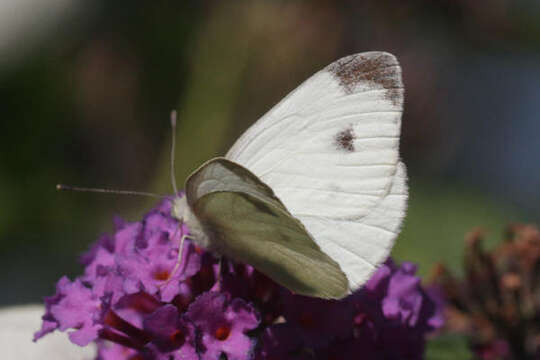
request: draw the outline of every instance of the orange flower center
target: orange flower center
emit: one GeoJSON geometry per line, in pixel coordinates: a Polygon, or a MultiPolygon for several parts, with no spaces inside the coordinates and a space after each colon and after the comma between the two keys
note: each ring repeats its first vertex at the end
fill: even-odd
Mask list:
{"type": "Polygon", "coordinates": [[[162,281],[168,280],[170,275],[169,271],[161,269],[162,270],[155,271],[153,274],[153,278],[157,280],[162,281]]]}
{"type": "Polygon", "coordinates": [[[171,342],[176,346],[179,347],[183,345],[185,341],[185,337],[183,332],[181,330],[177,330],[171,334],[170,337],[171,342]]]}
{"type": "Polygon", "coordinates": [[[230,334],[230,330],[231,330],[229,326],[224,325],[217,328],[214,335],[216,339],[222,341],[226,340],[229,336],[230,334]]]}

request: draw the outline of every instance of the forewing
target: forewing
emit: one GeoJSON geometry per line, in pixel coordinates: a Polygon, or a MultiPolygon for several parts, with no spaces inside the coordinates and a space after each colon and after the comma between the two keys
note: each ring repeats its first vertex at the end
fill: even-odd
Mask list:
{"type": "Polygon", "coordinates": [[[300,219],[321,249],[339,263],[348,278],[352,290],[362,285],[379,263],[385,260],[397,235],[405,210],[405,202],[387,201],[383,207],[382,202],[388,197],[393,186],[405,187],[405,175],[398,177],[400,127],[403,99],[403,89],[400,66],[393,55],[382,52],[368,52],[345,57],[331,64],[308,79],[245,132],[225,156],[244,166],[270,186],[292,215],[300,219]],[[385,217],[382,208],[399,214],[376,230],[375,236],[366,228],[378,228],[367,221],[375,213],[385,217]]]}
{"type": "Polygon", "coordinates": [[[192,209],[210,235],[220,253],[237,261],[249,264],[290,290],[294,293],[325,298],[343,298],[348,292],[348,282],[338,264],[320,250],[300,224],[288,214],[270,204],[245,193],[237,192],[212,192],[197,200],[192,209]]]}
{"type": "Polygon", "coordinates": [[[292,291],[299,294],[324,298],[341,298],[348,293],[348,281],[337,263],[322,251],[306,231],[303,225],[289,213],[268,187],[247,170],[238,165],[223,159],[215,159],[204,165],[191,176],[186,183],[186,193],[190,207],[209,236],[212,248],[224,255],[237,261],[249,264],[292,291]]]}
{"type": "Polygon", "coordinates": [[[187,194],[188,204],[193,207],[195,201],[208,193],[221,191],[242,192],[270,203],[278,207],[285,208],[281,202],[276,196],[271,188],[265,184],[255,175],[247,169],[236,163],[227,159],[218,157],[210,160],[205,163],[189,176],[185,184],[185,190],[187,194]]]}

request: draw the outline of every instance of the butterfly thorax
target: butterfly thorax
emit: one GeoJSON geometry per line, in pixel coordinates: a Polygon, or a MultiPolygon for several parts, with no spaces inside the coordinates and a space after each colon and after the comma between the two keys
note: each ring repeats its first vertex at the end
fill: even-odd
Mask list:
{"type": "Polygon", "coordinates": [[[208,235],[204,230],[202,225],[193,212],[190,207],[187,201],[187,196],[181,197],[175,197],[171,211],[172,216],[178,220],[186,224],[189,230],[189,238],[195,242],[199,246],[209,250],[213,250],[210,247],[210,240],[208,235]]]}

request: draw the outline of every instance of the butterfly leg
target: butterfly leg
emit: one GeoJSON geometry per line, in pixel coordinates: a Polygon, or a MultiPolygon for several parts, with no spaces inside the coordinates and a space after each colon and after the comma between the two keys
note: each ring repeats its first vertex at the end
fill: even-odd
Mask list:
{"type": "MultiPolygon", "coordinates": [[[[170,273],[168,279],[160,286],[164,286],[168,284],[172,279],[175,274],[179,269],[182,264],[182,259],[184,243],[185,239],[191,239],[191,237],[190,236],[186,234],[182,234],[178,251],[178,257],[176,263],[174,267],[170,273]]],[[[176,238],[178,231],[182,227],[183,223],[181,221],[173,234],[174,235],[170,238],[172,239],[176,238]]]]}

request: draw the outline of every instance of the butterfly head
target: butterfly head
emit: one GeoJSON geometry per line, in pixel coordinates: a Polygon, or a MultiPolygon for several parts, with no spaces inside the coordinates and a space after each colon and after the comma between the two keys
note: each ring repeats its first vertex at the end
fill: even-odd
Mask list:
{"type": "Polygon", "coordinates": [[[174,218],[182,222],[185,222],[184,219],[186,216],[186,212],[189,211],[189,205],[188,205],[186,196],[177,196],[179,195],[175,196],[172,203],[171,214],[174,218]]]}
{"type": "Polygon", "coordinates": [[[209,250],[210,240],[207,234],[203,229],[202,225],[193,212],[188,203],[186,194],[182,196],[175,196],[172,206],[171,211],[171,216],[187,226],[189,230],[189,238],[191,239],[199,246],[209,250]]]}

